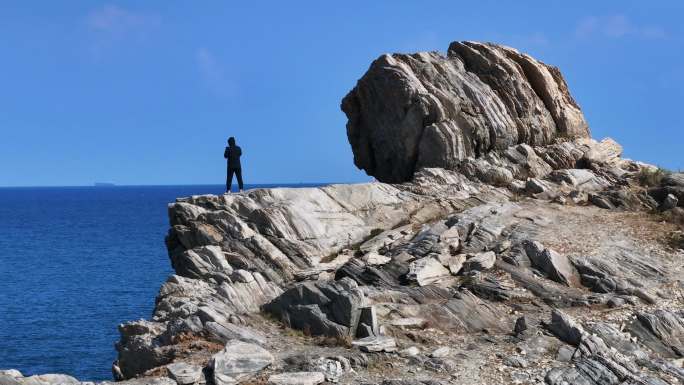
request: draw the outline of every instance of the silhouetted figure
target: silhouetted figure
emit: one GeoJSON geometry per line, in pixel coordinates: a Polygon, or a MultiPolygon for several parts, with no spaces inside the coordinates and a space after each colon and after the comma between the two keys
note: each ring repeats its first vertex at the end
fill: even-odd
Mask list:
{"type": "Polygon", "coordinates": [[[227,192],[231,192],[233,173],[237,176],[239,191],[243,191],[243,184],[241,168],[240,157],[242,154],[241,148],[237,146],[234,137],[230,137],[228,140],[228,147],[226,147],[224,152],[224,156],[227,160],[227,169],[226,188],[227,192]]]}

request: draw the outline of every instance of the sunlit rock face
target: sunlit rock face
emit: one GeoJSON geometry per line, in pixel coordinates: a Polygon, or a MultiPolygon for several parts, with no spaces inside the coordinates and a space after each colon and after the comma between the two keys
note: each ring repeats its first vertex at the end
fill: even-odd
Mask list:
{"type": "Polygon", "coordinates": [[[348,117],[347,133],[354,155],[355,165],[383,182],[396,183],[410,180],[416,170],[426,167],[456,169],[464,158],[476,157],[520,143],[536,146],[551,144],[558,140],[566,140],[590,136],[588,126],[579,107],[570,94],[566,83],[558,68],[547,65],[514,49],[494,44],[473,42],[452,42],[446,56],[436,52],[384,55],[375,60],[354,88],[342,101],[342,109],[348,117]]]}

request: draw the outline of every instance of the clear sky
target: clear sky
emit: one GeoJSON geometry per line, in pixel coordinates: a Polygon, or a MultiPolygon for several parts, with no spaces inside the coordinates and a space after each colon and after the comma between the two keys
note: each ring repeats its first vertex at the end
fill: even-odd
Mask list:
{"type": "Polygon", "coordinates": [[[446,51],[450,40],[490,41],[510,45],[561,68],[597,139],[610,135],[624,145],[626,156],[674,169],[684,168],[682,152],[684,141],[684,50],[682,1],[319,1],[26,1],[0,1],[0,186],[89,185],[99,180],[123,184],[180,184],[223,183],[225,165],[222,154],[227,136],[236,136],[244,151],[243,164],[246,183],[348,182],[369,180],[365,174],[354,167],[345,131],[346,118],[339,108],[340,101],[377,56],[385,52],[446,51]]]}

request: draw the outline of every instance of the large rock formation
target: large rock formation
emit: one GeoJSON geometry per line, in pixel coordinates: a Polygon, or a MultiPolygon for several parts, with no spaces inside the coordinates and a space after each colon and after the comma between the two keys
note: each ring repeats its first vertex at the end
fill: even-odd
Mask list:
{"type": "Polygon", "coordinates": [[[425,167],[457,168],[464,158],[481,156],[491,151],[503,150],[515,144],[548,145],[558,139],[565,140],[589,136],[588,126],[579,107],[570,94],[566,83],[559,70],[508,47],[474,42],[453,42],[446,56],[435,52],[427,53],[383,55],[372,63],[370,68],[342,102],[342,108],[348,117],[347,134],[354,153],[354,163],[382,182],[396,183],[410,180],[416,170],[425,167]]]}
{"type": "MultiPolygon", "coordinates": [[[[452,44],[446,58],[436,53],[382,56],[342,103],[350,118],[348,130],[357,165],[382,180],[404,182],[395,184],[373,183],[305,188],[257,189],[238,194],[183,197],[169,205],[170,229],[166,243],[175,274],[161,286],[152,318],[123,324],[113,373],[122,384],[231,384],[243,381],[281,383],[408,384],[474,384],[531,383],[604,385],[675,384],[684,382],[684,311],[683,224],[682,174],[666,174],[652,166],[622,158],[620,145],[608,138],[599,142],[588,137],[588,129],[558,70],[506,47],[469,42],[452,44]]],[[[0,371],[0,384],[80,383],[67,375],[24,376],[16,371],[0,371]]]]}

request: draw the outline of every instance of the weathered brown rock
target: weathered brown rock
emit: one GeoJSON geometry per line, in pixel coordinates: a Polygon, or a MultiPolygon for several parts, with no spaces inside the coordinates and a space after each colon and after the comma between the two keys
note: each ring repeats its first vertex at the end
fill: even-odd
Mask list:
{"type": "Polygon", "coordinates": [[[579,107],[570,94],[565,81],[557,68],[549,66],[511,48],[488,43],[466,42],[455,42],[450,45],[447,57],[435,52],[427,53],[383,55],[371,64],[370,68],[342,102],[342,109],[348,117],[347,132],[357,166],[383,182],[403,182],[411,179],[416,170],[425,167],[457,168],[464,158],[482,156],[493,150],[503,150],[514,144],[547,145],[559,138],[566,139],[589,136],[588,126],[579,107]]]}

